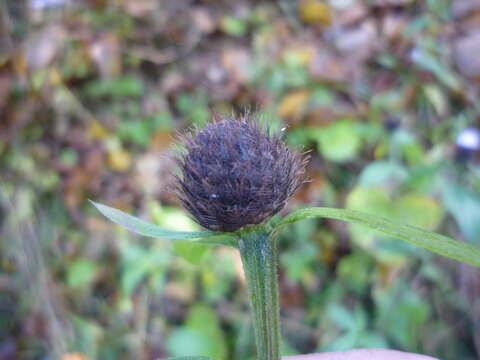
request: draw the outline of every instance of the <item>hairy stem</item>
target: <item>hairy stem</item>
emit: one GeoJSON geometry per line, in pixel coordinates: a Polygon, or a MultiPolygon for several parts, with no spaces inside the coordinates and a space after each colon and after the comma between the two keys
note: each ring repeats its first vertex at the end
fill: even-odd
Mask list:
{"type": "Polygon", "coordinates": [[[263,227],[259,226],[241,233],[239,243],[239,247],[248,288],[253,318],[254,332],[256,343],[258,360],[280,360],[280,329],[278,295],[277,260],[276,241],[270,236],[270,232],[263,227]]]}

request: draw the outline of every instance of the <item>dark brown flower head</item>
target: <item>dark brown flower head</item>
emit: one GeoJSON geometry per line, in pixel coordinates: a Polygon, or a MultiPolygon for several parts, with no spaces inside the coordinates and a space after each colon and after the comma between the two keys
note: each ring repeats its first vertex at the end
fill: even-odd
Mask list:
{"type": "Polygon", "coordinates": [[[280,211],[286,204],[289,198],[302,184],[305,165],[304,157],[288,149],[278,136],[269,134],[246,116],[239,119],[224,120],[208,124],[205,128],[185,137],[184,142],[186,151],[178,160],[181,173],[178,189],[180,200],[196,221],[205,228],[216,231],[233,232],[245,226],[258,224],[280,211]]]}

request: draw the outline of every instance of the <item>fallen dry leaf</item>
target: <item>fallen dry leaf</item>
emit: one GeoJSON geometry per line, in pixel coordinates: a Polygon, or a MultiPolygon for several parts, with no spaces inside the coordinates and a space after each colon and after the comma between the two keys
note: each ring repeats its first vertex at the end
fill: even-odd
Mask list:
{"type": "Polygon", "coordinates": [[[363,3],[357,3],[353,5],[348,7],[337,16],[333,19],[335,24],[344,27],[348,26],[352,26],[357,23],[364,20],[369,14],[367,5],[363,3]]]}
{"type": "Polygon", "coordinates": [[[120,2],[127,13],[132,16],[137,17],[141,17],[146,16],[157,8],[158,4],[156,0],[130,0],[128,1],[122,1],[120,2]]]}
{"type": "Polygon", "coordinates": [[[344,58],[330,54],[324,51],[318,51],[315,55],[313,60],[309,67],[312,78],[318,81],[325,81],[340,82],[351,81],[353,74],[353,70],[349,62],[344,58]]]}
{"type": "Polygon", "coordinates": [[[108,163],[110,167],[114,170],[122,172],[127,170],[130,166],[132,161],[131,155],[127,152],[124,150],[120,148],[116,148],[111,151],[108,152],[108,163]]]}
{"type": "Polygon", "coordinates": [[[454,17],[454,18],[458,19],[469,16],[475,11],[480,11],[480,1],[472,0],[454,0],[452,3],[451,8],[451,12],[454,17]]]}
{"type": "Polygon", "coordinates": [[[249,77],[249,73],[248,70],[250,66],[251,60],[251,56],[247,49],[239,47],[229,47],[224,49],[222,53],[221,62],[223,66],[234,80],[242,84],[248,81],[249,77]]]}
{"type": "Polygon", "coordinates": [[[94,139],[104,139],[108,137],[110,135],[108,130],[101,124],[96,120],[92,120],[89,124],[87,130],[88,135],[94,139]]]}
{"type": "Polygon", "coordinates": [[[346,56],[360,60],[366,59],[370,57],[379,44],[379,41],[375,23],[371,21],[366,21],[354,29],[342,30],[338,31],[334,36],[334,43],[339,52],[346,56]]]}
{"type": "Polygon", "coordinates": [[[472,78],[476,78],[480,77],[480,58],[478,55],[480,52],[480,30],[474,33],[458,39],[455,43],[454,46],[455,51],[454,56],[455,62],[460,72],[468,77],[472,78]]]}
{"type": "Polygon", "coordinates": [[[306,23],[311,25],[316,24],[325,27],[330,25],[332,21],[332,18],[330,6],[327,3],[314,0],[307,0],[301,2],[299,6],[299,15],[302,20],[306,23]]]}
{"type": "Polygon", "coordinates": [[[107,33],[102,36],[91,43],[88,49],[89,54],[98,69],[101,76],[105,78],[109,78],[117,76],[121,73],[121,60],[120,45],[118,37],[111,33],[107,33]]]}
{"type": "Polygon", "coordinates": [[[215,20],[211,13],[204,8],[196,8],[192,10],[192,18],[193,22],[198,30],[203,33],[209,34],[215,31],[217,25],[215,20]]]}
{"type": "Polygon", "coordinates": [[[278,108],[278,115],[281,117],[295,117],[301,114],[302,111],[310,96],[310,93],[306,90],[301,90],[289,94],[284,97],[280,104],[278,108]]]}
{"type": "Polygon", "coordinates": [[[56,24],[52,24],[39,31],[25,43],[25,51],[28,68],[33,70],[40,69],[50,64],[65,44],[67,34],[64,28],[56,24]]]}
{"type": "Polygon", "coordinates": [[[92,360],[85,355],[80,353],[68,353],[64,355],[63,355],[61,359],[62,360],[92,360]]]}
{"type": "Polygon", "coordinates": [[[402,34],[406,29],[409,22],[408,18],[404,16],[392,14],[388,14],[383,20],[382,25],[382,33],[387,39],[392,40],[400,38],[402,34]]]}

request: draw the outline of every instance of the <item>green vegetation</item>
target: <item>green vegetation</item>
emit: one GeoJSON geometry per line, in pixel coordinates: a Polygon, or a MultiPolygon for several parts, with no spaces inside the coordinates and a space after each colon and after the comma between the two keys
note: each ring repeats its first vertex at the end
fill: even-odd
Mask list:
{"type": "MultiPolygon", "coordinates": [[[[480,246],[480,168],[477,151],[461,149],[454,142],[465,129],[479,127],[478,77],[479,9],[467,1],[303,1],[294,6],[287,1],[270,2],[170,1],[127,0],[120,2],[95,1],[33,10],[11,1],[0,4],[0,27],[6,35],[0,46],[0,357],[26,360],[59,358],[63,360],[158,359],[196,354],[217,359],[253,359],[254,346],[241,267],[235,248],[209,247],[190,241],[150,240],[128,232],[100,217],[87,199],[109,205],[173,231],[202,231],[179,207],[170,189],[173,165],[169,159],[176,134],[194,125],[202,126],[214,113],[224,116],[246,108],[259,111],[262,121],[284,130],[286,142],[312,152],[308,173],[310,181],[294,196],[284,215],[306,206],[345,208],[436,232],[470,245],[480,246]]],[[[286,226],[279,235],[280,259],[279,281],[284,354],[350,349],[358,347],[386,347],[427,354],[447,360],[477,360],[480,353],[479,271],[361,226],[325,219],[309,219],[286,226]]],[[[205,240],[227,244],[231,239],[212,237],[205,240]]]]}

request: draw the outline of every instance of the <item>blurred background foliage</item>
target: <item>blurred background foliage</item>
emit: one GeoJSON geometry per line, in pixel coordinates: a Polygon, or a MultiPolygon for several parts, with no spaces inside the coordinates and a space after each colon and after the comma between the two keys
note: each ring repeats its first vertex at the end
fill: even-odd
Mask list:
{"type": "MultiPolygon", "coordinates": [[[[208,355],[218,359],[253,359],[254,348],[241,265],[236,251],[140,238],[104,220],[86,200],[91,198],[151,220],[165,227],[186,230],[199,228],[181,210],[171,191],[175,134],[206,123],[213,115],[224,116],[249,108],[273,128],[284,131],[286,142],[312,152],[308,172],[310,180],[296,195],[285,212],[304,205],[354,208],[440,232],[480,246],[480,187],[479,138],[480,84],[480,2],[476,0],[327,0],[275,1],[229,0],[8,0],[0,2],[0,240],[0,359],[60,359],[64,360],[155,359],[171,355],[208,355]]],[[[279,236],[281,251],[280,287],[285,354],[367,347],[386,347],[429,354],[447,360],[480,359],[480,272],[361,228],[333,221],[308,221],[295,224],[279,236]]]]}

